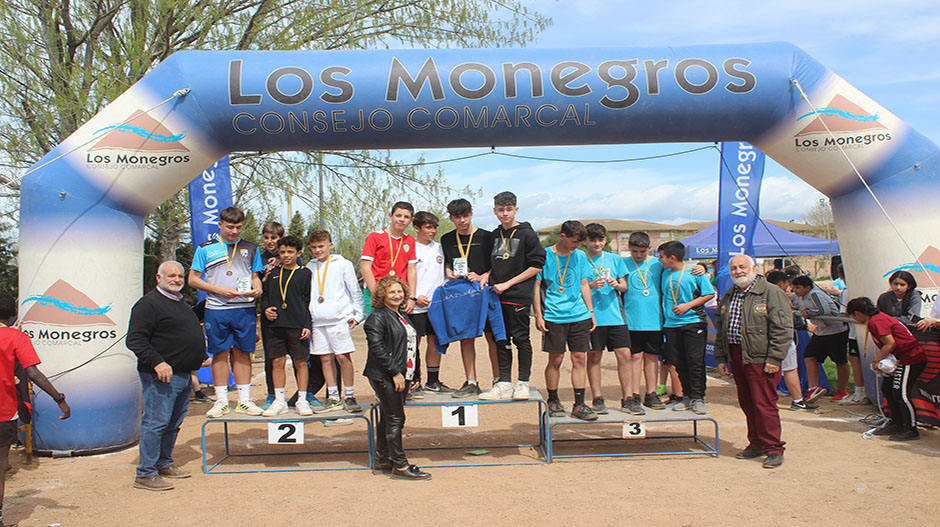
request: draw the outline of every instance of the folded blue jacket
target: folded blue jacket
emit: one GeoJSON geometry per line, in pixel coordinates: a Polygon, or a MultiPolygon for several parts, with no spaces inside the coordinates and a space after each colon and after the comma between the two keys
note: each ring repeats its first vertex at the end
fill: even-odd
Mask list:
{"type": "Polygon", "coordinates": [[[479,337],[483,334],[486,323],[489,322],[495,341],[506,340],[506,333],[499,298],[490,285],[481,288],[479,282],[471,282],[462,278],[448,281],[434,291],[428,313],[429,319],[435,332],[436,348],[437,353],[445,353],[448,345],[459,340],[479,337]]]}

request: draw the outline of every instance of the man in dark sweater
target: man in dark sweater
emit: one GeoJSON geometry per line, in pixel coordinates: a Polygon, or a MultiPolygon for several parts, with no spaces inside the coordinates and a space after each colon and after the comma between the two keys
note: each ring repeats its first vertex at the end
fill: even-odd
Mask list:
{"type": "Polygon", "coordinates": [[[157,287],[142,297],[132,308],[125,345],[138,357],[138,370],[143,393],[143,409],[139,445],[139,460],[134,487],[153,491],[173,489],[173,484],[162,478],[189,478],[190,473],[174,465],[172,453],[181,424],[188,411],[191,386],[191,372],[197,369],[206,358],[205,338],[197,316],[187,304],[180,293],[184,283],[184,269],[177,261],[166,261],[160,265],[156,276],[157,287]]]}

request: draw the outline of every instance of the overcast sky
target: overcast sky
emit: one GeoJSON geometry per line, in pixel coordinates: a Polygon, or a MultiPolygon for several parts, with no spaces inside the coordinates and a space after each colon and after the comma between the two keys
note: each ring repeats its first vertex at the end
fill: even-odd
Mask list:
{"type": "MultiPolygon", "coordinates": [[[[531,0],[523,3],[554,20],[554,25],[542,33],[529,47],[618,47],[726,44],[784,41],[797,45],[936,143],[940,138],[940,13],[935,3],[923,1],[876,2],[867,0],[826,2],[811,1],[763,2],[669,0],[665,2],[601,0],[531,0]]],[[[711,150],[653,161],[597,165],[523,160],[492,156],[444,165],[447,178],[454,187],[482,188],[483,196],[475,203],[477,224],[488,228],[497,224],[491,212],[493,194],[510,189],[520,197],[520,218],[539,228],[571,218],[619,218],[671,223],[716,219],[717,206],[718,152],[711,150]]],[[[761,198],[762,217],[800,221],[820,194],[768,158],[761,198]]],[[[703,144],[636,145],[516,148],[499,151],[533,156],[579,160],[623,159],[683,151],[703,144]]],[[[425,150],[426,160],[440,160],[486,151],[481,149],[425,150]]],[[[415,159],[419,153],[404,151],[395,154],[403,159],[415,159]]]]}

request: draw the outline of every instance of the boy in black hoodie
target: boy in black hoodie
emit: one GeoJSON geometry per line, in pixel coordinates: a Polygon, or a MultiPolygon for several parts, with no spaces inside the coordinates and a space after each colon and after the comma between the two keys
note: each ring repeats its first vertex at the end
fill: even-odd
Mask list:
{"type": "Polygon", "coordinates": [[[537,235],[529,223],[519,223],[515,217],[518,211],[517,197],[509,191],[497,194],[494,198],[494,213],[501,224],[493,232],[493,247],[491,255],[491,269],[485,283],[489,283],[500,296],[503,317],[508,339],[497,348],[500,392],[508,392],[507,385],[511,386],[512,354],[511,342],[515,344],[518,351],[518,381],[511,393],[513,399],[522,400],[529,398],[529,380],[531,371],[532,351],[529,333],[530,323],[529,314],[533,299],[535,278],[545,263],[545,252],[537,235]]]}

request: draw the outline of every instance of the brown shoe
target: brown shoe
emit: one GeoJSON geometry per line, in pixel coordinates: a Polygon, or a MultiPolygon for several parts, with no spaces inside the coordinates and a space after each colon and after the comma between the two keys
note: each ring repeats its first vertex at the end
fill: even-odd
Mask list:
{"type": "Polygon", "coordinates": [[[169,466],[165,467],[158,470],[158,474],[164,478],[175,479],[182,479],[191,477],[191,472],[182,469],[174,465],[169,466]]]}
{"type": "Polygon", "coordinates": [[[155,475],[156,476],[139,477],[135,478],[133,487],[136,488],[154,491],[161,491],[170,490],[174,488],[173,484],[165,480],[159,476],[155,475]]]}

